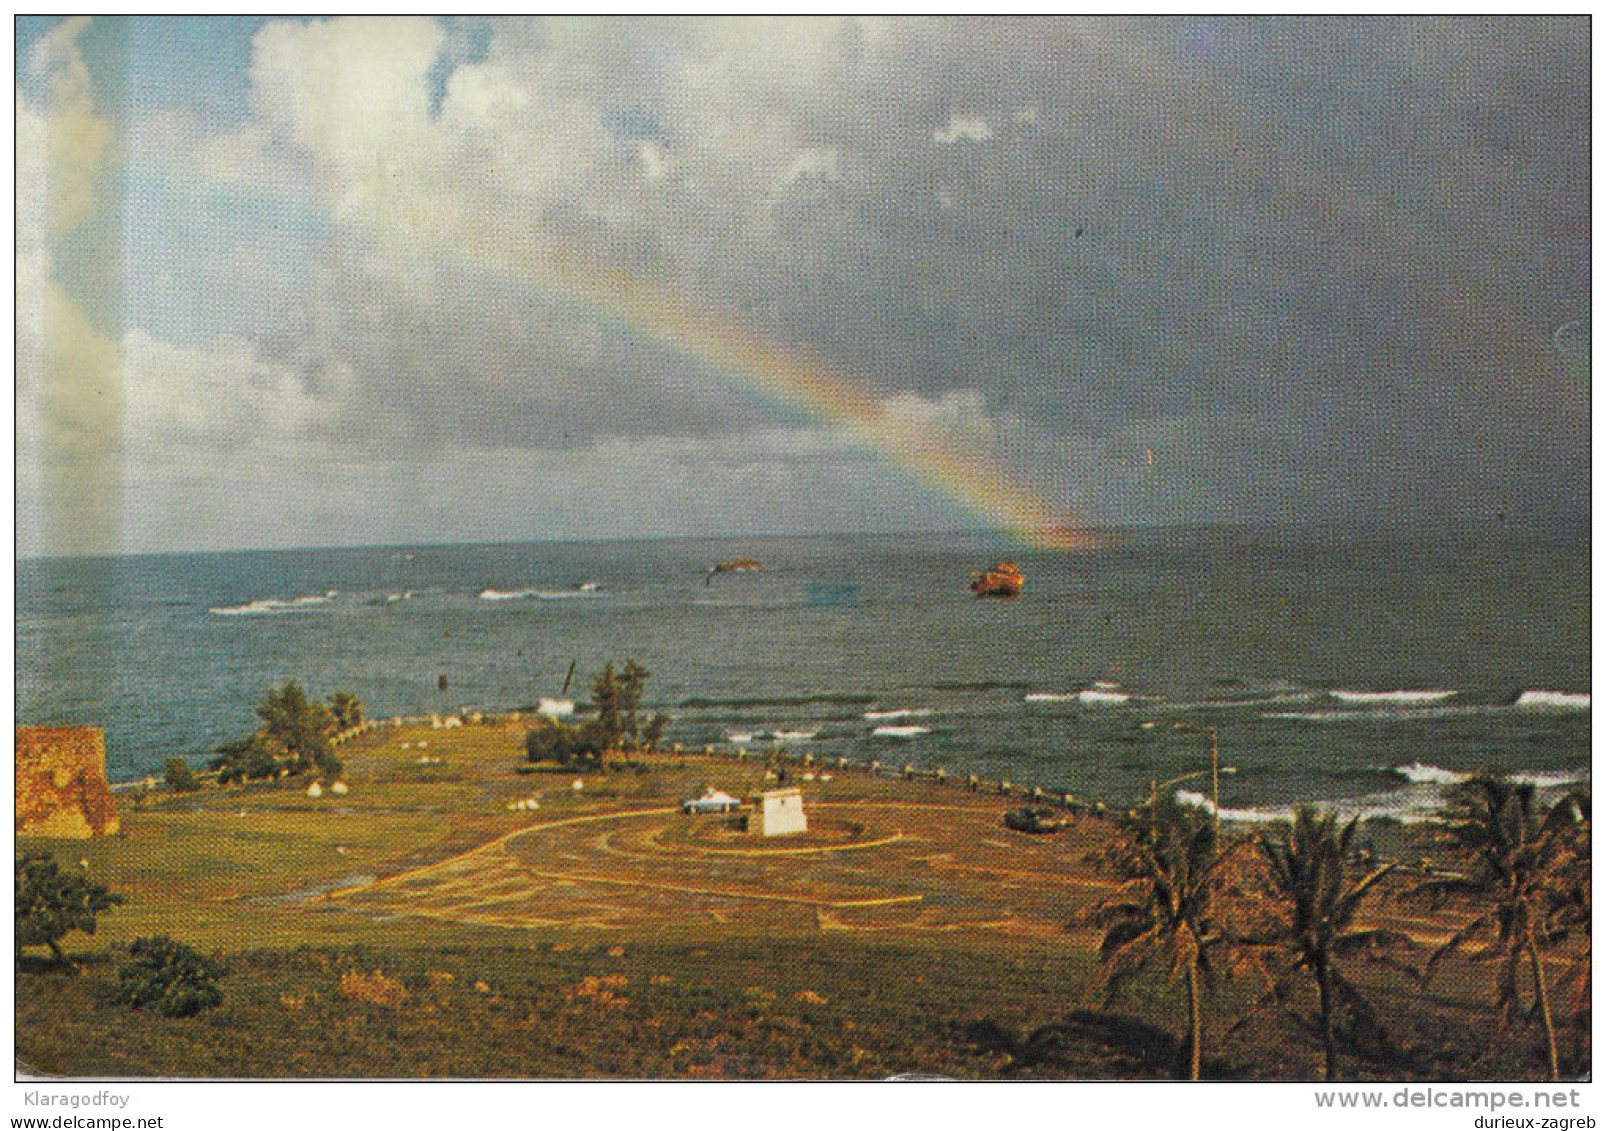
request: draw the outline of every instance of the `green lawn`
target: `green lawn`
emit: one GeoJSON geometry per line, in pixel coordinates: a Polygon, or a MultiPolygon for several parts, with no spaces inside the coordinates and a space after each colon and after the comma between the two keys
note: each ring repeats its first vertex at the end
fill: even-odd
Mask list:
{"type": "MultiPolygon", "coordinates": [[[[645,768],[589,778],[578,792],[568,774],[518,774],[519,730],[491,726],[376,733],[342,749],[349,794],[310,799],[301,786],[210,789],[188,796],[119,797],[124,833],[96,841],[30,841],[129,899],[103,916],[98,934],[64,940],[81,969],[56,969],[30,958],[16,971],[16,1055],[34,1070],[78,1076],[677,1078],[863,1079],[916,1071],[968,1078],[1166,1078],[1176,1069],[1181,988],[1150,977],[1107,1008],[1089,993],[1095,939],[1085,932],[908,929],[901,922],[828,930],[807,920],[633,921],[625,928],[502,927],[363,913],[308,898],[333,885],[432,866],[529,824],[600,812],[667,807],[712,779],[737,794],[763,787],[761,765],[666,757],[645,768]],[[228,963],[221,1008],[176,1020],[105,1003],[121,943],[166,933],[228,963]],[[508,804],[539,794],[539,819],[508,804]],[[420,739],[439,766],[418,763],[420,739]]],[[[1382,1079],[1535,1079],[1544,1056],[1533,1025],[1495,1041],[1486,967],[1453,969],[1427,992],[1398,973],[1361,975],[1396,1049],[1346,1059],[1349,1075],[1382,1079]]],[[[1204,1073],[1229,1079],[1314,1079],[1322,1062],[1317,1037],[1286,1014],[1254,1011],[1256,984],[1240,979],[1212,995],[1204,1073]]],[[[964,790],[842,775],[813,789],[829,801],[966,802],[964,790]]],[[[913,830],[932,860],[966,854],[956,832],[936,824],[913,830]]],[[[1587,1034],[1564,1032],[1563,1057],[1572,1072],[1588,1071],[1587,1034]]],[[[1032,867],[1076,868],[1062,853],[1032,867]]],[[[1030,846],[1052,854],[1068,834],[1030,846]]],[[[671,846],[691,835],[680,828],[664,835],[671,846]]]]}

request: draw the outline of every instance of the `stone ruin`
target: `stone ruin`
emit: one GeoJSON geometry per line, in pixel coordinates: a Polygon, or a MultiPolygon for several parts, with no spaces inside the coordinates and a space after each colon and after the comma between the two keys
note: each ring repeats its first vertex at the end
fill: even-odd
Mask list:
{"type": "Polygon", "coordinates": [[[120,826],[105,770],[105,739],[101,729],[85,726],[15,728],[15,836],[78,838],[115,834],[120,826]]]}

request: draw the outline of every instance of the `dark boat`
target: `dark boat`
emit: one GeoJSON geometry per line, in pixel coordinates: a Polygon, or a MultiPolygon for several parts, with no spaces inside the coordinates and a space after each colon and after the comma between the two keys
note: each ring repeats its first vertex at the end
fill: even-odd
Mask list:
{"type": "Polygon", "coordinates": [[[1024,579],[1016,565],[1011,562],[1000,562],[985,572],[972,575],[971,590],[978,596],[990,596],[1011,598],[1020,595],[1024,579]]]}
{"type": "Polygon", "coordinates": [[[1047,806],[1028,806],[1008,811],[1004,817],[1004,822],[1007,827],[1013,830],[1036,834],[1052,833],[1064,828],[1068,822],[1064,815],[1047,806]]]}

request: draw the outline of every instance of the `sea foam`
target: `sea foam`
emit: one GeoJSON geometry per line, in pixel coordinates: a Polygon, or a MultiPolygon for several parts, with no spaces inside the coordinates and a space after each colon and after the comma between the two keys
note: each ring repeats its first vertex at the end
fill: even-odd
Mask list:
{"type": "Polygon", "coordinates": [[[1047,703],[1074,702],[1089,706],[1116,706],[1128,704],[1133,697],[1131,694],[1117,690],[1118,685],[1100,681],[1095,683],[1091,688],[1072,693],[1038,692],[1029,692],[1024,696],[1027,703],[1047,703]]]}
{"type": "Polygon", "coordinates": [[[1386,705],[1413,705],[1438,703],[1457,695],[1456,690],[1401,690],[1382,692],[1361,692],[1335,689],[1330,692],[1332,697],[1342,703],[1365,706],[1386,705]]]}
{"type": "Polygon", "coordinates": [[[331,590],[322,596],[303,596],[287,600],[279,599],[263,599],[236,606],[212,607],[209,612],[219,615],[239,616],[248,615],[264,615],[291,612],[303,611],[330,604],[339,592],[331,590]]]}
{"type": "Polygon", "coordinates": [[[1589,693],[1570,693],[1540,690],[1525,690],[1520,694],[1515,702],[1515,707],[1530,710],[1569,711],[1586,711],[1591,709],[1591,697],[1589,693]]]}

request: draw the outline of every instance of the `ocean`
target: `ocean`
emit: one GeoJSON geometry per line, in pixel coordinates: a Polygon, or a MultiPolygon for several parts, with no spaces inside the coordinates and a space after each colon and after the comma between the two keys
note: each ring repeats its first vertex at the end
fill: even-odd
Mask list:
{"type": "MultiPolygon", "coordinates": [[[[825,760],[842,757],[1034,784],[1124,806],[1144,799],[1152,783],[1208,769],[1210,733],[1218,740],[1225,817],[1273,817],[1304,801],[1409,823],[1433,814],[1462,775],[1494,767],[1557,791],[1590,778],[1589,536],[1419,538],[1270,529],[1213,528],[1109,531],[1088,551],[1028,551],[983,534],[708,539],[329,549],[19,560],[16,571],[16,713],[19,724],[91,724],[105,729],[113,781],[158,774],[172,755],[199,766],[218,744],[250,733],[263,693],[293,677],[317,697],[352,690],[376,717],[517,709],[559,694],[572,663],[577,700],[604,663],[633,658],[650,670],[645,706],[672,716],[665,742],[802,748],[825,760]],[[974,598],[969,576],[1004,558],[1017,562],[1027,582],[1016,600],[974,598]],[[714,562],[748,556],[766,568],[709,575],[714,562]]],[[[1204,774],[1181,786],[1208,792],[1204,774]]]]}

